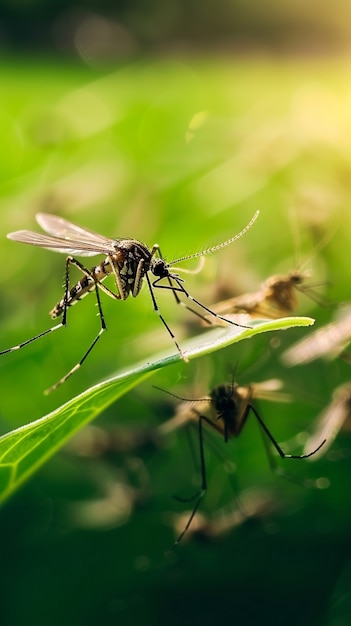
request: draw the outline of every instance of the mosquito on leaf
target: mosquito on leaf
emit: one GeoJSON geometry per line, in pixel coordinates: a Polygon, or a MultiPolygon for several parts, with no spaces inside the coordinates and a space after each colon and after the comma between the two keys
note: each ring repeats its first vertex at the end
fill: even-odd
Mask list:
{"type": "MultiPolygon", "coordinates": [[[[248,224],[236,235],[224,242],[194,254],[186,256],[167,262],[162,255],[158,244],[154,244],[151,249],[145,244],[135,239],[127,238],[109,238],[71,223],[64,218],[44,213],[37,213],[36,220],[47,235],[26,230],[17,231],[6,235],[9,239],[67,254],[66,263],[64,295],[50,312],[52,319],[62,318],[60,323],[19,344],[0,352],[0,355],[15,351],[60,328],[67,325],[67,310],[90,292],[95,292],[100,322],[100,329],[81,359],[56,383],[45,392],[49,394],[68,379],[75,372],[79,369],[103,333],[107,329],[100,300],[100,291],[116,300],[126,300],[130,293],[134,298],[139,294],[144,280],[146,280],[153,307],[176,347],[180,356],[185,361],[189,361],[179,345],[174,334],[158,308],[155,289],[166,289],[172,292],[177,304],[181,304],[193,313],[204,319],[203,315],[181,301],[181,295],[215,318],[221,317],[191,295],[184,286],[184,281],[177,272],[186,270],[175,266],[191,259],[201,257],[218,250],[234,242],[250,229],[259,215],[258,210],[248,224]],[[99,264],[89,269],[74,256],[90,257],[105,254],[105,259],[99,264]],[[71,287],[70,272],[72,266],[76,268],[83,274],[83,278],[71,287]],[[115,290],[109,288],[103,282],[110,274],[114,278],[115,290]]],[[[242,326],[229,319],[226,323],[242,326]]]]}

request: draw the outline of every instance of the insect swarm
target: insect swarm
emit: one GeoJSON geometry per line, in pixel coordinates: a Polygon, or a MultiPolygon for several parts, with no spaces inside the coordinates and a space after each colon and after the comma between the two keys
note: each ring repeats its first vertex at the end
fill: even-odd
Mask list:
{"type": "MultiPolygon", "coordinates": [[[[229,240],[195,254],[179,258],[169,263],[163,258],[158,244],[154,244],[151,249],[138,240],[126,238],[111,239],[71,223],[60,217],[40,212],[36,216],[37,222],[48,235],[25,230],[16,231],[7,235],[9,239],[63,253],[69,254],[66,259],[65,286],[63,297],[50,312],[52,319],[63,318],[60,323],[17,345],[0,352],[0,355],[15,351],[60,328],[67,325],[67,310],[89,293],[95,291],[100,323],[100,329],[81,359],[56,383],[45,392],[50,393],[63,383],[75,372],[79,369],[103,333],[107,329],[100,300],[100,290],[114,300],[125,300],[130,294],[134,297],[139,295],[144,279],[147,283],[153,307],[174,343],[183,361],[188,360],[178,343],[171,329],[159,310],[155,294],[155,288],[171,290],[178,305],[182,304],[193,313],[203,318],[203,316],[180,300],[179,295],[183,295],[209,314],[219,316],[188,293],[183,284],[184,280],[175,272],[182,270],[176,264],[217,251],[238,239],[251,227],[258,217],[258,210],[245,228],[229,240]],[[72,255],[92,257],[99,254],[106,255],[103,262],[89,269],[72,255]],[[82,272],[83,278],[70,287],[70,269],[72,265],[82,272]],[[114,277],[116,292],[107,287],[103,282],[110,274],[114,277]],[[159,284],[164,278],[168,284],[159,284]]],[[[229,319],[228,324],[239,325],[229,319]]]]}
{"type": "Polygon", "coordinates": [[[178,413],[160,428],[163,434],[192,421],[196,421],[198,428],[199,453],[201,477],[201,488],[191,498],[175,498],[181,501],[195,501],[193,509],[183,529],[177,538],[173,546],[174,547],[180,542],[189,528],[203,498],[207,490],[207,479],[203,429],[203,423],[221,435],[226,443],[232,438],[240,436],[251,411],[256,418],[268,445],[264,444],[269,455],[270,467],[274,470],[274,464],[270,455],[269,441],[282,459],[303,459],[311,457],[325,444],[325,439],[313,450],[300,455],[294,455],[285,453],[268,428],[253,404],[254,399],[259,398],[285,401],[288,397],[284,394],[279,394],[277,390],[281,387],[281,381],[274,379],[260,383],[254,383],[244,386],[240,386],[235,382],[216,385],[207,398],[196,399],[183,398],[167,391],[171,395],[187,403],[200,403],[200,408],[192,406],[182,405],[178,413]],[[206,409],[210,409],[207,415],[206,409]]]}

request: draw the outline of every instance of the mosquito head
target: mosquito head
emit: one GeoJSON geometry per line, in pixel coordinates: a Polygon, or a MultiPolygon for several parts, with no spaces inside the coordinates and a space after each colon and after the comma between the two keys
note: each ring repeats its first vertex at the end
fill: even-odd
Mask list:
{"type": "Polygon", "coordinates": [[[233,429],[233,424],[236,424],[237,407],[234,395],[234,390],[233,385],[221,384],[214,388],[210,393],[211,400],[216,419],[222,421],[224,441],[227,442],[233,429]]]}
{"type": "Polygon", "coordinates": [[[289,277],[291,282],[294,286],[302,284],[306,279],[310,278],[312,272],[308,271],[302,271],[298,269],[297,269],[290,271],[289,277]]]}
{"type": "Polygon", "coordinates": [[[168,263],[163,259],[161,258],[153,258],[151,262],[150,268],[152,272],[156,277],[161,278],[166,278],[170,275],[168,263]]]}
{"type": "Polygon", "coordinates": [[[156,276],[158,280],[156,282],[161,279],[166,278],[172,279],[176,280],[179,285],[179,282],[183,282],[183,278],[182,280],[177,273],[172,273],[170,264],[165,261],[164,259],[160,258],[154,258],[151,262],[150,269],[152,273],[156,276]]]}
{"type": "Polygon", "coordinates": [[[227,416],[232,415],[236,408],[236,403],[234,395],[234,388],[232,384],[221,384],[214,388],[209,394],[218,419],[225,421],[227,416]]]}

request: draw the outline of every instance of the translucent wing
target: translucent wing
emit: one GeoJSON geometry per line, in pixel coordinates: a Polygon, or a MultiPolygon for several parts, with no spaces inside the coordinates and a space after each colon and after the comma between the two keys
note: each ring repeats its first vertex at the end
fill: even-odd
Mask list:
{"type": "Polygon", "coordinates": [[[111,239],[85,228],[76,225],[68,221],[61,217],[43,213],[36,214],[36,219],[41,228],[50,235],[56,237],[74,242],[78,242],[89,243],[105,250],[106,247],[111,248],[111,239]]]}
{"type": "Polygon", "coordinates": [[[335,391],[331,403],[325,409],[317,419],[314,425],[313,433],[306,443],[304,451],[312,449],[325,439],[326,441],[325,445],[310,458],[310,460],[316,460],[329,449],[337,434],[351,414],[351,385],[348,383],[338,387],[335,391]]]}
{"type": "Polygon", "coordinates": [[[115,240],[110,239],[75,225],[59,217],[43,213],[38,213],[36,218],[41,227],[53,236],[46,235],[30,231],[24,230],[16,231],[7,235],[7,238],[31,245],[42,247],[65,254],[69,253],[81,256],[94,256],[100,254],[107,254],[116,250],[113,245],[115,240]]]}
{"type": "Polygon", "coordinates": [[[291,402],[293,399],[292,395],[288,393],[279,391],[283,387],[283,382],[279,379],[271,379],[258,383],[253,383],[250,385],[254,398],[273,401],[278,402],[291,402]]]}
{"type": "Polygon", "coordinates": [[[108,252],[108,250],[100,250],[95,246],[90,243],[79,242],[75,245],[73,241],[52,237],[33,232],[33,231],[22,230],[7,234],[9,239],[36,246],[45,248],[53,251],[67,254],[67,253],[79,256],[95,256],[95,255],[108,252]]]}
{"type": "Polygon", "coordinates": [[[351,311],[340,320],[326,325],[313,333],[308,337],[298,342],[283,353],[283,360],[287,365],[292,366],[302,363],[307,363],[322,357],[333,357],[337,356],[344,350],[351,338],[351,311]]]}

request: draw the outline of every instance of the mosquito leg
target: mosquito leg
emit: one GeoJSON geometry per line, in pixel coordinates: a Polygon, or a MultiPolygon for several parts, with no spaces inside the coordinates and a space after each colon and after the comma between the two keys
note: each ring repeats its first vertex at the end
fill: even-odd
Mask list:
{"type": "MultiPolygon", "coordinates": [[[[93,281],[98,307],[101,324],[101,327],[99,332],[86,352],[78,363],[63,377],[56,383],[44,392],[46,395],[57,389],[62,384],[74,373],[78,370],[87,357],[106,328],[103,314],[101,306],[100,297],[98,289],[99,282],[95,278],[92,272],[83,266],[78,260],[71,256],[66,257],[65,289],[62,305],[62,326],[67,326],[67,312],[69,305],[69,297],[79,299],[79,291],[73,294],[70,290],[70,266],[73,265],[82,271],[82,273],[93,281]]],[[[54,310],[59,314],[61,302],[59,303],[54,310]]],[[[82,290],[83,286],[81,283],[77,283],[76,287],[79,285],[82,290]]]]}
{"type": "MultiPolygon", "coordinates": [[[[239,496],[239,486],[237,478],[233,479],[233,470],[231,469],[230,471],[226,471],[229,483],[234,493],[238,508],[244,517],[248,516],[244,506],[243,506],[239,496]]],[[[214,452],[222,461],[227,462],[227,456],[223,452],[223,446],[219,446],[217,440],[210,439],[209,442],[214,452]]],[[[210,419],[204,415],[202,418],[204,421],[208,423],[211,428],[217,430],[216,424],[210,419]]],[[[229,436],[225,431],[224,435],[224,442],[228,444],[229,436]]],[[[218,433],[223,436],[223,432],[221,428],[218,428],[218,433]]],[[[247,418],[244,415],[242,426],[243,427],[247,418]]],[[[225,430],[227,426],[225,423],[225,430]]]]}
{"type": "Polygon", "coordinates": [[[44,336],[61,328],[66,325],[67,311],[67,302],[69,291],[69,264],[75,261],[72,257],[67,257],[66,261],[65,284],[64,302],[63,311],[62,322],[47,330],[42,332],[27,340],[17,345],[7,349],[0,352],[0,355],[15,351],[22,348],[31,343],[44,336]]]}
{"type": "Polygon", "coordinates": [[[110,297],[116,300],[124,299],[120,294],[121,285],[120,280],[117,284],[118,275],[112,259],[108,256],[113,273],[115,275],[118,293],[115,293],[101,282],[105,278],[106,278],[109,272],[103,273],[102,266],[98,266],[94,269],[99,271],[98,276],[91,270],[90,270],[72,256],[67,256],[66,263],[65,292],[64,297],[52,311],[56,312],[56,316],[62,313],[64,320],[66,316],[65,311],[72,304],[78,301],[95,288],[95,285],[110,297]],[[90,282],[84,281],[86,282],[79,281],[70,291],[69,284],[69,266],[72,265],[81,271],[87,278],[90,282]]]}
{"type": "MultiPolygon", "coordinates": [[[[170,277],[168,277],[169,287],[160,285],[155,285],[160,288],[164,287],[171,290],[172,291],[177,304],[182,306],[205,322],[210,326],[212,325],[211,321],[210,321],[203,315],[188,305],[183,302],[179,297],[177,293],[178,289],[173,287],[170,277]]],[[[181,292],[183,292],[183,289],[180,289],[181,292]]]]}
{"type": "Polygon", "coordinates": [[[206,467],[204,449],[203,435],[202,420],[207,418],[205,418],[199,414],[198,425],[199,448],[200,458],[201,482],[201,488],[199,492],[190,498],[185,499],[177,497],[176,499],[180,501],[184,502],[196,499],[196,501],[192,511],[187,521],[185,526],[170,549],[171,552],[174,548],[178,545],[189,528],[194,518],[199,507],[200,503],[206,492],[207,488],[207,484],[206,467]]]}
{"type": "MultiPolygon", "coordinates": [[[[196,315],[201,319],[204,320],[211,325],[211,324],[204,316],[181,301],[177,293],[177,291],[184,292],[182,286],[179,286],[179,288],[175,288],[169,276],[167,276],[167,281],[168,279],[169,286],[159,285],[155,284],[161,279],[156,280],[153,284],[153,286],[155,286],[159,288],[163,288],[170,289],[172,292],[174,296],[176,303],[182,306],[191,312],[196,315]]],[[[161,255],[159,247],[158,249],[158,250],[161,255]]]]}
{"type": "Polygon", "coordinates": [[[145,274],[147,280],[148,286],[152,300],[153,304],[153,309],[158,315],[161,321],[167,330],[173,341],[183,361],[188,362],[188,359],[182,351],[176,339],[174,334],[163,317],[159,309],[153,290],[152,285],[149,278],[148,273],[145,274]]]}
{"type": "Polygon", "coordinates": [[[91,344],[88,349],[78,363],[64,376],[56,383],[45,391],[45,394],[48,394],[55,390],[69,378],[73,374],[79,369],[86,359],[103,333],[107,329],[101,305],[100,297],[98,288],[98,284],[96,281],[95,286],[95,292],[97,301],[100,320],[101,324],[101,328],[91,344]]]}
{"type": "Polygon", "coordinates": [[[35,336],[17,345],[7,349],[0,351],[0,355],[15,351],[22,348],[27,345],[56,330],[57,330],[63,326],[62,322],[47,330],[42,332],[35,336]]]}
{"type": "Polygon", "coordinates": [[[277,451],[281,458],[302,459],[308,458],[315,454],[326,442],[325,438],[318,447],[309,453],[301,455],[294,455],[286,454],[279,445],[265,424],[255,408],[251,403],[248,408],[252,410],[256,417],[260,425],[277,451]]]}
{"type": "MultiPolygon", "coordinates": [[[[169,286],[156,284],[162,279],[160,278],[153,282],[153,286],[159,288],[163,288],[168,289],[172,291],[177,304],[182,306],[198,317],[207,324],[212,325],[210,321],[206,317],[180,300],[177,291],[184,293],[189,297],[187,293],[180,283],[178,283],[178,287],[174,287],[171,280],[170,276],[166,276],[169,284],[169,286]]],[[[162,260],[163,257],[159,245],[155,244],[151,252],[152,256],[157,253],[162,260]]],[[[195,271],[186,271],[190,274],[200,272],[203,266],[203,262],[201,262],[198,269],[195,271]]],[[[204,257],[202,257],[202,258],[204,262],[204,257]]]]}
{"type": "Polygon", "coordinates": [[[285,468],[278,466],[277,461],[277,457],[273,455],[272,449],[267,438],[264,431],[260,429],[262,440],[266,453],[270,469],[275,474],[285,479],[292,483],[301,487],[309,488],[313,486],[313,482],[309,479],[302,479],[298,476],[286,471],[285,468]]]}
{"type": "MultiPolygon", "coordinates": [[[[101,327],[97,335],[79,362],[62,378],[45,392],[47,394],[54,390],[66,381],[72,374],[78,370],[89,354],[106,328],[104,317],[102,310],[100,298],[99,289],[115,299],[121,299],[120,293],[116,294],[102,284],[93,271],[88,269],[72,256],[67,256],[66,261],[65,286],[63,299],[57,304],[51,313],[53,318],[58,317],[62,315],[62,321],[53,327],[17,345],[0,352],[0,355],[17,350],[56,330],[67,325],[67,312],[70,305],[76,302],[90,291],[95,290],[101,327]],[[70,266],[72,265],[80,270],[86,278],[80,281],[70,289],[70,266]]],[[[119,288],[119,283],[116,287],[119,288]]],[[[112,258],[110,262],[112,265],[112,258]]]]}
{"type": "Polygon", "coordinates": [[[183,293],[186,297],[192,301],[211,315],[229,324],[237,326],[246,329],[251,327],[240,324],[219,315],[191,296],[181,283],[179,279],[173,278],[176,283],[178,287],[173,286],[169,278],[170,285],[162,285],[156,284],[163,278],[157,278],[152,284],[152,286],[157,288],[170,290],[174,293],[177,303],[183,306],[191,312],[207,323],[211,325],[211,323],[205,316],[191,308],[180,300],[177,292],[183,293]]]}

